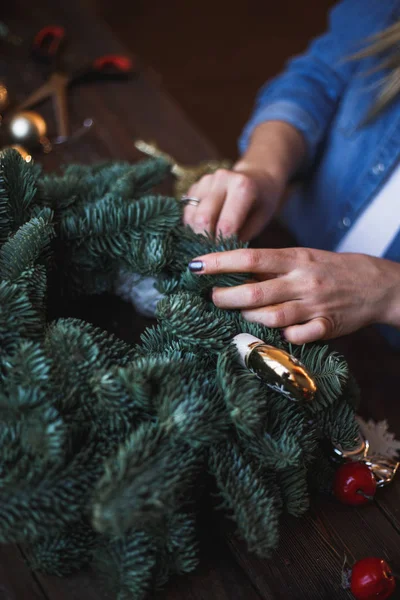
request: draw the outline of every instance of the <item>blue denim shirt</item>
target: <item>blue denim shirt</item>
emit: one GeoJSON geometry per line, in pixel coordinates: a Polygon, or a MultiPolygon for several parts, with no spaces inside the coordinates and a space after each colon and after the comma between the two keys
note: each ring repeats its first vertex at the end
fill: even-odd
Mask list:
{"type": "MultiPolygon", "coordinates": [[[[341,0],[331,12],[328,32],[312,42],[305,53],[290,60],[285,71],[267,83],[259,92],[254,112],[239,141],[240,151],[244,151],[254,128],[259,124],[271,120],[280,120],[290,123],[304,135],[308,149],[308,164],[304,173],[303,184],[289,200],[282,213],[283,219],[301,245],[333,251],[338,243],[378,191],[400,159],[400,98],[392,103],[381,115],[368,125],[361,124],[377,94],[384,71],[369,72],[380,60],[374,57],[355,61],[344,60],[365,45],[365,39],[382,30],[400,18],[400,0],[341,0]]],[[[384,257],[400,262],[400,223],[399,232],[384,257]]],[[[400,330],[382,325],[382,330],[392,344],[400,348],[400,330]]]]}

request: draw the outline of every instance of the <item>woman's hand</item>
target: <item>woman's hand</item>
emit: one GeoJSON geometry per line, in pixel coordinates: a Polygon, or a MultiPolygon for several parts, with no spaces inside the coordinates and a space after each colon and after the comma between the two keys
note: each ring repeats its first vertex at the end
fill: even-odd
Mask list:
{"type": "Polygon", "coordinates": [[[284,187],[280,182],[267,171],[259,169],[228,170],[220,169],[213,174],[205,175],[189,189],[187,195],[196,197],[201,200],[199,205],[195,206],[187,205],[184,212],[184,223],[191,226],[195,232],[200,233],[208,232],[213,235],[220,234],[226,237],[237,233],[242,240],[248,240],[259,234],[274,214],[284,187]]]}
{"type": "Polygon", "coordinates": [[[216,306],[226,309],[240,309],[245,319],[275,328],[283,328],[285,337],[288,341],[298,344],[342,336],[372,323],[385,323],[400,327],[400,264],[386,260],[361,254],[346,253],[342,254],[305,248],[287,248],[283,249],[244,249],[210,254],[196,258],[189,265],[190,271],[207,274],[242,272],[253,274],[255,280],[240,286],[214,289],[212,299],[216,306]]]}

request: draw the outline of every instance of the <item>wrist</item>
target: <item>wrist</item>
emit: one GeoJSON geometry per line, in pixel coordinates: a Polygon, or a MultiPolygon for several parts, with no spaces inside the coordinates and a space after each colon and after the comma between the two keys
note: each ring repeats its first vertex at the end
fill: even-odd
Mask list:
{"type": "Polygon", "coordinates": [[[264,192],[270,195],[272,190],[278,195],[282,193],[286,185],[286,180],[283,174],[275,170],[263,165],[261,166],[248,160],[244,157],[232,166],[234,172],[245,174],[256,182],[261,194],[264,195],[264,192]]]}
{"type": "Polygon", "coordinates": [[[277,165],[271,165],[265,160],[261,163],[252,159],[252,157],[247,157],[245,154],[241,159],[236,162],[232,168],[233,171],[242,173],[255,178],[258,180],[272,182],[278,189],[284,189],[288,180],[288,176],[284,168],[277,165]]]}
{"type": "Polygon", "coordinates": [[[303,163],[307,154],[305,141],[301,133],[288,123],[281,121],[268,121],[258,125],[252,133],[249,144],[244,154],[235,166],[234,170],[255,170],[265,174],[273,180],[281,189],[285,188],[292,176],[296,173],[303,163]]]}
{"type": "Polygon", "coordinates": [[[386,259],[377,259],[384,262],[385,270],[385,283],[382,288],[385,290],[384,297],[382,308],[380,322],[400,329],[400,264],[386,259]]]}

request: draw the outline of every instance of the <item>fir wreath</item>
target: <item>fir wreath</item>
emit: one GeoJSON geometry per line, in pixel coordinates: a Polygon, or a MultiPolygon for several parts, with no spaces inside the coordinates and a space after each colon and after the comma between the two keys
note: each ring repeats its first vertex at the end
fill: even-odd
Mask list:
{"type": "Polygon", "coordinates": [[[217,277],[191,275],[186,266],[192,257],[206,252],[238,248],[235,238],[214,241],[181,225],[182,205],[172,198],[147,194],[171,168],[165,161],[153,160],[132,165],[120,162],[90,166],[70,165],[59,175],[42,175],[38,166],[25,163],[15,151],[3,153],[0,165],[0,542],[24,544],[32,567],[61,577],[91,562],[110,574],[118,599],[139,599],[166,582],[170,574],[193,571],[197,563],[195,498],[199,480],[207,470],[214,478],[225,509],[234,517],[239,535],[258,556],[269,556],[278,541],[280,515],[285,511],[299,517],[308,507],[308,485],[320,488],[329,483],[331,472],[324,448],[333,441],[349,447],[358,433],[353,411],[358,394],[344,359],[323,345],[288,346],[276,331],[244,321],[238,312],[218,310],[207,298],[213,285],[231,285],[243,281],[246,274],[217,277]],[[145,331],[140,345],[130,345],[82,320],[57,317],[57,297],[112,291],[121,271],[155,277],[157,289],[163,296],[157,306],[158,323],[145,331]],[[316,399],[305,407],[270,389],[240,364],[231,338],[239,332],[248,332],[299,357],[318,383],[316,399]]]}

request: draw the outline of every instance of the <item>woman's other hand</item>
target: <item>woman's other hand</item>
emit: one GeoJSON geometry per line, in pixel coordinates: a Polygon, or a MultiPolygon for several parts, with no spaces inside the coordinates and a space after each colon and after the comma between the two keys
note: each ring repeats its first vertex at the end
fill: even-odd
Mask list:
{"type": "Polygon", "coordinates": [[[223,309],[239,309],[246,320],[263,324],[269,327],[282,328],[288,341],[298,344],[343,336],[371,323],[384,323],[400,328],[400,264],[395,262],[362,254],[350,253],[337,253],[305,248],[285,248],[281,249],[243,249],[209,254],[195,258],[188,266],[193,272],[211,274],[240,272],[252,274],[254,281],[238,286],[214,289],[212,298],[215,305],[223,309]]]}
{"type": "Polygon", "coordinates": [[[184,212],[184,223],[191,226],[194,231],[198,233],[208,232],[212,235],[220,234],[225,237],[237,234],[243,240],[248,240],[260,233],[276,211],[283,189],[283,185],[269,173],[260,169],[236,170],[219,169],[215,173],[204,176],[190,188],[187,195],[199,198],[200,202],[197,206],[187,205],[184,212]]]}
{"type": "Polygon", "coordinates": [[[268,121],[255,128],[246,151],[232,170],[218,170],[214,174],[206,175],[189,189],[187,195],[197,197],[201,202],[196,206],[186,205],[184,215],[184,222],[189,225],[198,233],[208,232],[213,235],[221,233],[224,237],[236,234],[243,240],[248,240],[260,233],[277,210],[286,187],[291,177],[304,162],[306,155],[306,145],[301,133],[289,124],[278,121],[268,121]]]}

